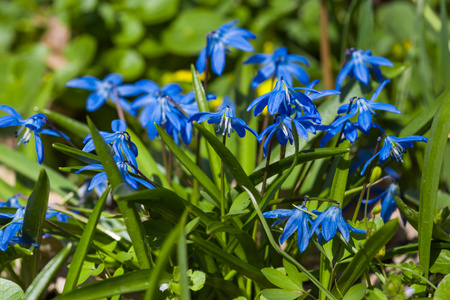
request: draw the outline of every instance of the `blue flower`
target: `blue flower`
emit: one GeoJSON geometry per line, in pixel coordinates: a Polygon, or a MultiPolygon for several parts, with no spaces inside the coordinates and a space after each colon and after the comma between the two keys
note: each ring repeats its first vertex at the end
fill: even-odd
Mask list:
{"type": "MultiPolygon", "coordinates": [[[[394,105],[386,103],[378,103],[374,102],[384,87],[390,80],[388,79],[383,82],[375,91],[370,100],[368,100],[362,97],[358,97],[352,105],[349,113],[341,117],[336,121],[335,126],[342,124],[357,114],[359,110],[358,121],[359,125],[363,130],[367,132],[370,128],[374,126],[372,120],[372,115],[376,116],[375,110],[387,111],[399,114],[401,113],[394,105]]],[[[338,114],[347,113],[350,104],[343,104],[338,110],[338,114]]]]}
{"type": "Polygon", "coordinates": [[[365,51],[358,49],[352,48],[348,49],[346,54],[348,62],[344,66],[340,72],[337,77],[336,84],[336,90],[340,90],[343,82],[347,75],[352,78],[354,77],[363,84],[368,85],[370,76],[368,67],[370,66],[373,69],[377,79],[380,83],[382,80],[382,74],[379,66],[384,66],[393,67],[392,62],[385,58],[377,56],[372,56],[372,52],[369,50],[365,51]]]}
{"type": "Polygon", "coordinates": [[[302,63],[309,67],[309,61],[303,56],[292,54],[288,54],[286,47],[281,47],[276,49],[273,55],[259,53],[252,56],[243,63],[246,64],[265,64],[257,73],[252,82],[252,88],[256,88],[263,82],[273,77],[274,75],[279,79],[283,78],[292,86],[293,84],[292,75],[301,83],[305,85],[309,83],[309,76],[302,67],[296,63],[302,63]]]}
{"type": "Polygon", "coordinates": [[[134,89],[129,85],[119,86],[123,81],[123,77],[119,74],[113,73],[106,76],[104,80],[102,81],[92,76],[84,76],[79,78],[73,79],[66,83],[66,87],[78,88],[93,91],[88,97],[87,100],[86,107],[88,111],[94,111],[100,108],[106,101],[108,97],[114,102],[118,100],[121,107],[132,115],[135,115],[135,111],[131,107],[129,103],[122,97],[127,96],[133,96],[137,95],[136,90],[134,89]]]}
{"type": "Polygon", "coordinates": [[[318,216],[314,221],[311,227],[311,236],[321,224],[321,230],[323,238],[327,241],[331,240],[335,236],[338,228],[347,243],[350,237],[349,230],[356,233],[365,233],[365,230],[358,229],[353,227],[349,224],[345,220],[342,215],[342,212],[340,208],[336,206],[332,206],[324,212],[316,211],[314,209],[313,213],[318,214],[318,216]]]}
{"type": "Polygon", "coordinates": [[[315,134],[316,131],[315,128],[316,125],[311,122],[308,117],[304,116],[295,118],[292,118],[286,115],[277,115],[275,123],[269,126],[263,130],[259,136],[258,140],[261,142],[264,136],[268,135],[264,143],[263,148],[264,152],[264,156],[266,156],[267,151],[270,141],[275,133],[277,134],[277,139],[280,145],[286,145],[288,141],[292,144],[294,139],[292,131],[291,120],[295,124],[298,135],[307,140],[308,140],[308,132],[315,134]]]}
{"type": "Polygon", "coordinates": [[[225,54],[231,51],[226,47],[228,46],[249,52],[255,51],[248,39],[255,39],[256,35],[245,29],[239,28],[233,28],[237,21],[231,22],[223,25],[219,28],[207,34],[207,46],[202,49],[196,63],[196,67],[199,73],[203,73],[206,67],[207,58],[211,58],[211,66],[214,73],[218,75],[222,75],[225,64],[225,54]]]}
{"type": "MultiPolygon", "coordinates": [[[[125,182],[129,184],[132,188],[137,189],[139,184],[141,184],[150,189],[154,188],[154,186],[148,182],[136,176],[131,175],[128,170],[128,165],[122,158],[117,155],[114,155],[114,159],[119,170],[125,182]]],[[[93,177],[88,187],[88,191],[90,191],[108,179],[106,172],[100,172],[93,177]]],[[[83,171],[88,170],[104,170],[104,167],[100,164],[92,164],[86,166],[82,168],[76,172],[77,174],[83,171]]],[[[131,173],[136,173],[132,167],[131,169],[131,173]]]]}
{"type": "MultiPolygon", "coordinates": [[[[138,156],[138,150],[135,144],[131,142],[129,134],[126,132],[127,126],[125,122],[121,120],[112,120],[111,127],[114,133],[110,133],[102,131],[100,131],[100,134],[103,138],[107,144],[111,144],[113,153],[122,157],[124,152],[126,158],[133,166],[137,167],[136,157],[138,156]]],[[[86,152],[90,152],[96,149],[91,134],[89,134],[84,140],[85,147],[82,150],[86,152]]]]}
{"type": "MultiPolygon", "coordinates": [[[[0,213],[0,218],[4,218],[11,219],[9,223],[2,227],[0,231],[0,250],[5,252],[10,244],[19,243],[19,244],[24,243],[30,244],[31,243],[23,238],[21,232],[26,206],[21,206],[16,210],[15,214],[4,213],[0,213]]],[[[52,210],[48,210],[46,214],[45,218],[48,219],[58,214],[59,212],[52,210]]]]}
{"type": "Polygon", "coordinates": [[[20,197],[20,194],[18,194],[11,197],[5,202],[0,202],[0,207],[16,208],[20,208],[21,206],[19,202],[18,197],[20,197]]]}
{"type": "MultiPolygon", "coordinates": [[[[333,137],[341,132],[344,124],[335,125],[336,121],[329,126],[327,125],[317,125],[315,129],[322,131],[328,131],[323,137],[320,144],[320,148],[324,147],[333,137]]],[[[357,123],[355,123],[348,121],[345,124],[344,134],[344,138],[353,143],[355,142],[358,137],[357,129],[366,135],[370,132],[365,130],[357,123]]],[[[372,127],[379,129],[382,133],[386,132],[377,124],[372,122],[372,127]]],[[[344,141],[342,139],[340,142],[344,141]]]]}
{"type": "Polygon", "coordinates": [[[274,89],[270,92],[260,96],[251,102],[246,111],[250,111],[254,107],[254,115],[259,116],[267,105],[269,114],[274,115],[277,113],[290,115],[292,105],[296,105],[296,107],[300,107],[304,110],[305,114],[316,114],[317,110],[310,97],[290,87],[290,86],[283,78],[277,81],[274,89]]]}
{"type": "MultiPolygon", "coordinates": [[[[0,110],[4,111],[10,115],[1,117],[0,118],[0,127],[20,126],[20,129],[15,133],[17,138],[25,127],[26,128],[25,132],[19,141],[18,146],[23,142],[26,145],[29,141],[31,137],[33,132],[34,132],[36,150],[39,164],[41,164],[44,158],[44,148],[39,134],[43,134],[55,136],[60,136],[59,133],[52,129],[43,129],[43,127],[47,122],[47,117],[40,113],[35,114],[27,119],[23,119],[18,112],[11,107],[6,105],[0,105],[0,110]]],[[[62,133],[65,138],[69,139],[67,136],[62,133]]]]}
{"type": "Polygon", "coordinates": [[[310,237],[310,232],[308,224],[311,220],[307,212],[307,208],[302,205],[298,208],[292,209],[275,209],[275,210],[263,213],[264,218],[276,218],[281,217],[272,224],[272,227],[277,225],[283,222],[287,221],[283,232],[280,238],[280,244],[282,244],[297,230],[298,245],[300,252],[304,252],[308,246],[310,237]]]}
{"type": "Polygon", "coordinates": [[[385,223],[390,220],[391,217],[394,211],[398,208],[396,203],[394,199],[394,196],[400,197],[399,190],[399,186],[395,183],[391,183],[388,188],[388,189],[369,201],[363,200],[362,203],[370,205],[375,203],[381,199],[381,217],[385,223]]]}
{"type": "Polygon", "coordinates": [[[393,157],[398,161],[403,162],[402,157],[403,153],[406,153],[406,148],[411,148],[414,146],[413,143],[414,141],[423,142],[428,142],[426,137],[414,135],[402,138],[400,138],[390,135],[385,135],[384,144],[380,151],[379,151],[366,162],[361,173],[362,176],[366,169],[372,160],[379,156],[379,163],[382,164],[387,160],[389,156],[393,157]]]}
{"type": "Polygon", "coordinates": [[[198,121],[198,124],[208,120],[208,123],[213,124],[219,123],[217,132],[219,132],[223,126],[222,135],[228,134],[229,137],[231,132],[236,131],[240,138],[246,136],[246,129],[257,137],[259,135],[251,128],[241,119],[235,117],[232,109],[228,106],[221,108],[219,112],[213,113],[207,112],[203,112],[197,113],[191,116],[188,120],[188,122],[198,121]]]}

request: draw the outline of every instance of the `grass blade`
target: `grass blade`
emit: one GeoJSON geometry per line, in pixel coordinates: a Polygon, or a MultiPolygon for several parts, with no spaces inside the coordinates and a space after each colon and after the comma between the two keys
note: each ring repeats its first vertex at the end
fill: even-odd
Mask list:
{"type": "Polygon", "coordinates": [[[448,139],[448,135],[450,128],[450,90],[447,90],[440,106],[433,121],[425,153],[425,158],[420,191],[419,218],[418,231],[419,237],[418,239],[420,263],[424,271],[424,276],[427,277],[428,275],[430,259],[430,251],[434,220],[441,169],[446,144],[448,139]]]}
{"type": "Polygon", "coordinates": [[[97,225],[104,207],[107,197],[110,191],[110,188],[108,188],[99,199],[96,204],[93,211],[90,216],[77,247],[72,259],[71,265],[68,273],[66,279],[64,287],[63,293],[67,293],[75,289],[82,267],[97,225]]]}
{"type": "Polygon", "coordinates": [[[60,152],[61,152],[69,156],[77,159],[87,164],[97,164],[101,161],[100,160],[97,155],[79,150],[64,144],[56,143],[51,146],[60,152]]]}

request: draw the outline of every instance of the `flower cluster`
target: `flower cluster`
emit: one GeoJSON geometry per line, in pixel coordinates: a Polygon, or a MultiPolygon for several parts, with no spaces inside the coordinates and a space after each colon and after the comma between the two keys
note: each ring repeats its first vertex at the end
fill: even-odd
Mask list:
{"type": "MultiPolygon", "coordinates": [[[[138,151],[136,145],[131,140],[129,135],[126,131],[127,127],[124,121],[119,120],[115,120],[110,124],[114,133],[110,133],[101,131],[100,134],[102,136],[106,143],[111,145],[111,151],[117,166],[123,178],[132,188],[137,189],[139,184],[151,189],[155,187],[153,184],[134,175],[138,169],[136,158],[138,155],[138,151]]],[[[87,189],[90,191],[104,182],[108,180],[106,172],[100,172],[94,176],[87,189]]],[[[89,135],[84,139],[85,146],[82,151],[89,152],[95,150],[95,146],[91,135],[89,135]]],[[[77,173],[88,170],[104,170],[104,167],[100,164],[92,164],[84,167],[77,171],[77,173]]]]}
{"type": "Polygon", "coordinates": [[[339,230],[347,243],[350,237],[349,230],[356,233],[365,233],[365,231],[360,229],[355,228],[346,222],[342,215],[342,212],[340,208],[336,206],[332,206],[324,212],[316,211],[309,212],[305,206],[302,205],[293,209],[275,209],[275,210],[263,213],[264,218],[280,218],[271,225],[275,226],[287,221],[280,239],[280,244],[282,244],[297,230],[298,244],[300,252],[304,252],[308,246],[310,238],[316,233],[320,241],[322,237],[327,241],[331,240],[339,230]],[[316,215],[315,219],[311,218],[316,215]],[[321,230],[318,229],[320,225],[321,230]]]}

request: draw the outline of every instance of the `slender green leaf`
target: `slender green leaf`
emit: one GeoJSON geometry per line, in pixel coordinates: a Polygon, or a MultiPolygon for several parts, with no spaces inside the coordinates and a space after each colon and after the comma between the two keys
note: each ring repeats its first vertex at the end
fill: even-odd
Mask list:
{"type": "Polygon", "coordinates": [[[373,32],[374,22],[373,17],[372,0],[364,0],[360,2],[359,13],[359,18],[358,23],[357,48],[360,49],[371,49],[372,43],[373,32]]]}
{"type": "Polygon", "coordinates": [[[30,286],[29,286],[24,295],[23,298],[28,300],[39,299],[41,298],[43,293],[47,288],[62,266],[65,262],[69,255],[72,247],[72,243],[70,243],[65,247],[50,261],[47,264],[40,272],[30,286]]]}
{"type": "Polygon", "coordinates": [[[408,136],[416,134],[424,134],[430,127],[430,125],[434,117],[444,100],[450,98],[450,88],[443,93],[439,97],[423,110],[424,111],[412,120],[408,121],[406,126],[400,131],[399,136],[402,137],[408,136]]]}
{"type": "Polygon", "coordinates": [[[21,287],[12,281],[6,279],[0,278],[0,300],[18,300],[23,299],[23,295],[24,293],[21,287]]]}
{"type": "Polygon", "coordinates": [[[79,138],[84,139],[90,132],[89,127],[85,124],[76,120],[69,118],[69,117],[47,109],[39,109],[38,111],[46,115],[50,121],[56,125],[58,125],[65,130],[71,132],[79,137],[79,138]]]}
{"type": "Polygon", "coordinates": [[[299,293],[294,291],[278,289],[266,289],[261,292],[261,294],[265,299],[272,300],[292,300],[297,299],[302,295],[299,293]]]}
{"type": "Polygon", "coordinates": [[[180,300],[189,300],[190,298],[189,284],[190,282],[187,274],[188,270],[188,258],[186,241],[185,234],[185,230],[184,225],[179,235],[177,243],[177,266],[180,273],[180,278],[179,282],[180,288],[180,300]]]}
{"type": "Polygon", "coordinates": [[[58,143],[56,143],[52,145],[55,149],[69,156],[77,159],[87,164],[97,164],[101,161],[100,160],[97,155],[91,154],[93,153],[88,153],[78,149],[76,149],[67,145],[58,143]]]}
{"type": "MultiPolygon", "coordinates": [[[[339,160],[336,171],[335,171],[331,188],[329,198],[340,202],[341,203],[343,202],[346,189],[348,176],[349,172],[350,162],[350,152],[345,152],[347,153],[343,154],[339,160]]],[[[348,145],[349,143],[347,140],[346,142],[348,145]]]]}
{"type": "Polygon", "coordinates": [[[161,137],[172,152],[177,158],[199,182],[204,186],[206,191],[213,199],[220,207],[220,192],[217,187],[201,169],[185,154],[183,150],[179,148],[171,138],[157,125],[156,126],[157,130],[161,137]]]}
{"type": "MultiPolygon", "coordinates": [[[[413,227],[417,230],[418,230],[419,224],[419,212],[415,211],[415,210],[408,206],[398,197],[394,196],[394,199],[401,213],[405,218],[411,225],[413,227]]],[[[450,236],[443,230],[438,226],[433,226],[432,233],[432,238],[439,240],[450,242],[450,236]]]]}
{"type": "Polygon", "coordinates": [[[235,270],[261,285],[267,287],[271,286],[270,282],[264,277],[259,268],[252,265],[243,261],[229,253],[223,250],[216,245],[201,238],[195,235],[191,235],[190,238],[197,246],[201,247],[201,251],[202,251],[212,256],[216,259],[222,262],[231,268],[235,270]]]}
{"type": "Polygon", "coordinates": [[[147,291],[144,297],[144,300],[149,300],[157,297],[159,290],[159,283],[161,279],[161,274],[168,262],[171,253],[177,240],[179,240],[179,236],[183,234],[183,229],[185,225],[187,215],[186,211],[180,219],[176,227],[164,241],[164,242],[159,253],[158,259],[154,268],[148,280],[149,284],[147,291]]]}
{"type": "Polygon", "coordinates": [[[430,248],[432,236],[434,220],[434,215],[436,207],[441,168],[445,149],[450,129],[450,89],[443,94],[445,95],[433,121],[425,154],[425,158],[420,190],[419,219],[418,229],[419,237],[418,241],[419,245],[419,251],[420,263],[423,268],[425,277],[428,276],[430,257],[430,248]]]}
{"type": "Polygon", "coordinates": [[[87,223],[72,259],[71,265],[69,271],[67,275],[63,293],[67,293],[75,289],[76,285],[78,281],[82,266],[86,256],[97,225],[104,207],[107,197],[110,191],[109,187],[98,200],[91,215],[90,215],[88,223],[87,223]]]}
{"type": "Polygon", "coordinates": [[[134,201],[144,205],[150,209],[158,212],[173,223],[175,224],[178,223],[181,216],[185,209],[185,201],[174,192],[170,190],[163,188],[157,188],[153,189],[150,189],[129,194],[122,195],[114,190],[116,198],[118,202],[134,201]]]}
{"type": "MultiPolygon", "coordinates": [[[[136,207],[133,203],[128,203],[123,201],[119,201],[118,204],[121,214],[122,213],[127,229],[128,233],[133,244],[134,249],[139,262],[143,268],[149,268],[151,264],[151,260],[149,256],[149,250],[144,228],[140,219],[138,211],[136,207]]],[[[106,143],[90,119],[88,117],[88,124],[90,129],[96,150],[107,175],[109,182],[113,189],[114,189],[123,183],[127,186],[124,182],[120,172],[111,154],[110,148],[106,143]]]]}
{"type": "MultiPolygon", "coordinates": [[[[342,155],[349,152],[351,150],[347,148],[318,148],[316,149],[305,150],[298,153],[297,164],[298,165],[311,161],[334,156],[342,155]]],[[[279,173],[281,171],[283,171],[290,167],[295,157],[295,154],[293,154],[279,161],[270,164],[268,171],[268,178],[279,173]]],[[[262,182],[264,173],[264,169],[262,168],[252,173],[249,177],[253,184],[255,185],[262,182]]]]}
{"type": "Polygon", "coordinates": [[[33,181],[38,177],[41,169],[43,168],[45,169],[52,184],[52,190],[61,195],[66,196],[68,192],[76,191],[77,187],[73,183],[62,176],[57,172],[50,168],[43,165],[39,165],[37,161],[29,158],[20,152],[10,148],[0,143],[0,162],[7,167],[12,169],[16,171],[16,172],[33,181]]]}
{"type": "Polygon", "coordinates": [[[449,45],[448,26],[445,25],[448,24],[447,9],[445,0],[440,0],[440,18],[441,22],[440,41],[439,45],[440,55],[440,66],[441,76],[443,83],[443,88],[449,88],[450,82],[450,56],[449,45]]]}
{"type": "Polygon", "coordinates": [[[396,233],[398,226],[398,219],[394,219],[388,222],[371,236],[369,238],[362,248],[358,251],[352,259],[340,278],[337,280],[337,286],[334,287],[332,292],[335,296],[340,298],[341,293],[345,295],[350,288],[358,278],[362,275],[369,265],[369,264],[382,247],[386,245],[396,233]]]}
{"type": "MultiPolygon", "coordinates": [[[[195,65],[191,65],[191,70],[193,81],[193,89],[195,93],[195,97],[198,104],[199,110],[201,112],[209,112],[209,104],[208,104],[203,86],[199,78],[198,77],[197,72],[194,66],[195,65]]],[[[206,144],[209,158],[209,161],[214,180],[217,186],[220,187],[220,182],[221,162],[219,158],[208,143],[206,144]]],[[[205,128],[212,134],[216,133],[215,132],[214,127],[210,124],[205,124],[205,128]]]]}
{"type": "MultiPolygon", "coordinates": [[[[110,278],[95,282],[81,287],[69,293],[61,295],[55,298],[55,300],[61,300],[98,299],[124,294],[143,291],[147,290],[149,284],[148,280],[155,269],[144,269],[146,270],[133,271],[120,276],[110,278]]],[[[172,275],[162,270],[158,275],[160,276],[160,282],[168,282],[172,277],[172,275]]]]}
{"type": "Polygon", "coordinates": [[[216,136],[208,131],[203,125],[196,123],[193,124],[197,129],[205,138],[208,142],[213,148],[220,157],[238,184],[244,186],[252,192],[256,199],[260,200],[261,198],[258,192],[249,178],[246,174],[233,154],[218,140],[216,136]]]}
{"type": "Polygon", "coordinates": [[[23,222],[22,232],[24,239],[34,243],[39,244],[42,237],[42,232],[48,205],[48,201],[50,189],[50,184],[48,176],[44,169],[42,169],[38,179],[32,193],[28,199],[23,222]]]}

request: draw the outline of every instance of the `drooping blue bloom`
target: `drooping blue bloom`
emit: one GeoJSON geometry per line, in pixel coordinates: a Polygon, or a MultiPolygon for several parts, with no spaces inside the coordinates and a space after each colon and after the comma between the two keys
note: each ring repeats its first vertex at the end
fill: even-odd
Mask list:
{"type": "Polygon", "coordinates": [[[390,135],[385,135],[384,144],[380,150],[366,162],[360,174],[363,175],[370,162],[378,156],[379,158],[379,163],[382,164],[387,160],[389,156],[393,157],[398,161],[403,162],[402,157],[403,153],[406,153],[406,148],[411,148],[414,146],[413,143],[414,141],[423,142],[428,142],[426,137],[414,135],[402,138],[400,138],[390,135]]]}
{"type": "MultiPolygon", "coordinates": [[[[32,244],[23,238],[21,231],[26,208],[25,206],[21,206],[16,210],[15,214],[4,213],[0,213],[0,218],[12,219],[9,223],[2,227],[0,231],[0,251],[5,252],[10,244],[19,243],[23,243],[32,244]]],[[[59,212],[52,210],[48,210],[46,214],[45,218],[48,219],[58,214],[59,212]]]]}
{"type": "MultiPolygon", "coordinates": [[[[327,125],[320,125],[316,126],[316,129],[322,131],[328,131],[323,137],[320,144],[320,148],[324,147],[333,137],[339,134],[342,130],[344,124],[335,125],[336,121],[329,126],[327,125]]],[[[365,130],[357,123],[355,123],[348,121],[345,124],[345,128],[343,133],[345,138],[352,143],[354,143],[358,137],[357,129],[366,135],[370,132],[365,130]]],[[[377,124],[372,122],[372,126],[378,129],[383,133],[386,132],[377,124]]],[[[341,142],[345,139],[343,139],[339,142],[341,142]]]]}
{"type": "Polygon", "coordinates": [[[287,221],[283,232],[280,238],[280,244],[282,244],[297,230],[298,245],[300,252],[304,252],[308,246],[309,240],[311,236],[308,223],[311,222],[310,217],[307,212],[307,209],[304,205],[299,206],[302,210],[297,208],[291,209],[275,209],[275,210],[263,213],[264,218],[276,218],[281,217],[272,224],[272,227],[287,221]]]}
{"type": "Polygon", "coordinates": [[[18,208],[22,207],[21,206],[19,202],[18,197],[22,197],[21,196],[20,194],[17,194],[11,197],[5,202],[0,202],[0,207],[18,208]]]}
{"type": "Polygon", "coordinates": [[[88,111],[94,111],[100,108],[105,103],[108,98],[115,102],[118,100],[121,107],[132,115],[136,114],[126,99],[122,98],[128,96],[135,96],[137,94],[135,89],[130,89],[130,85],[121,86],[124,78],[119,74],[113,73],[106,76],[104,80],[102,81],[93,76],[84,76],[79,78],[73,79],[66,83],[66,87],[79,88],[94,92],[87,97],[86,107],[88,111]]]}
{"type": "MultiPolygon", "coordinates": [[[[381,217],[385,223],[389,221],[394,211],[398,208],[396,203],[394,199],[394,196],[400,197],[399,190],[399,186],[393,182],[389,186],[385,191],[381,193],[377,196],[369,201],[363,200],[362,203],[370,205],[375,203],[381,199],[381,217]]],[[[404,222],[405,224],[405,219],[404,222]]]]}
{"type": "Polygon", "coordinates": [[[369,70],[369,66],[373,69],[376,76],[377,81],[382,82],[382,74],[379,66],[384,66],[393,67],[392,62],[385,58],[377,56],[372,56],[372,52],[369,50],[365,51],[358,49],[352,48],[347,50],[346,55],[347,62],[342,69],[338,75],[336,81],[336,90],[340,90],[343,83],[347,75],[352,78],[354,77],[360,82],[368,86],[370,77],[369,70]]]}
{"type": "Polygon", "coordinates": [[[238,21],[234,21],[222,25],[216,30],[212,31],[207,34],[207,46],[202,49],[196,63],[196,67],[199,73],[203,73],[206,67],[207,58],[210,58],[211,66],[214,73],[218,75],[222,75],[225,65],[225,54],[230,52],[227,46],[236,48],[244,51],[251,52],[255,50],[248,39],[255,39],[256,35],[245,29],[241,28],[233,27],[238,21]]]}
{"type": "Polygon", "coordinates": [[[257,73],[252,82],[252,88],[256,88],[263,82],[275,76],[278,79],[284,78],[291,87],[293,84],[292,75],[301,83],[305,85],[309,83],[309,76],[301,66],[296,63],[301,63],[309,66],[308,60],[302,56],[294,54],[288,54],[286,47],[279,47],[272,55],[260,53],[254,55],[244,62],[244,64],[262,64],[264,65],[257,73]]]}
{"type": "MultiPolygon", "coordinates": [[[[52,129],[44,129],[43,127],[47,122],[47,117],[41,113],[34,114],[34,115],[24,120],[17,111],[11,107],[6,105],[0,105],[0,110],[4,111],[10,115],[1,117],[0,118],[0,127],[20,126],[20,129],[15,133],[17,138],[25,127],[26,128],[25,132],[19,140],[18,144],[19,146],[22,142],[26,145],[29,141],[34,132],[36,150],[39,164],[41,164],[44,158],[44,149],[42,141],[39,134],[43,134],[55,136],[60,136],[59,133],[52,129]]],[[[66,139],[70,138],[62,133],[66,139]]]]}
{"type": "Polygon", "coordinates": [[[307,140],[308,140],[308,132],[315,134],[316,132],[315,126],[308,117],[304,116],[295,118],[292,118],[287,115],[277,115],[275,123],[269,126],[262,131],[258,138],[259,142],[262,142],[264,136],[268,135],[264,143],[263,148],[264,152],[264,156],[266,156],[267,150],[271,140],[274,134],[276,133],[278,142],[282,145],[286,145],[288,141],[292,144],[294,140],[292,130],[291,121],[293,121],[296,127],[297,132],[299,136],[307,140]]]}
{"type": "MultiPolygon", "coordinates": [[[[117,119],[112,121],[111,127],[114,133],[110,133],[102,131],[99,132],[107,144],[112,144],[112,152],[117,155],[124,155],[121,153],[124,153],[127,160],[133,165],[137,167],[136,157],[138,156],[138,150],[135,144],[131,142],[129,134],[126,132],[127,126],[125,122],[117,119]]],[[[90,152],[95,150],[94,142],[90,133],[84,140],[85,147],[82,150],[86,152],[90,152]]]]}
{"type": "Polygon", "coordinates": [[[346,222],[342,215],[342,212],[340,208],[336,206],[332,206],[324,212],[314,210],[313,213],[318,214],[318,217],[314,221],[310,229],[311,235],[321,226],[321,230],[323,238],[327,241],[331,240],[335,236],[338,228],[347,243],[350,237],[349,230],[356,233],[364,233],[367,231],[355,228],[346,222]]]}
{"type": "MultiPolygon", "coordinates": [[[[150,189],[155,188],[152,184],[136,176],[132,176],[128,170],[128,165],[119,155],[114,155],[114,159],[119,170],[123,178],[132,188],[137,189],[139,184],[141,184],[150,189]]],[[[100,172],[93,177],[88,187],[88,191],[90,191],[99,185],[103,182],[108,180],[106,172],[100,172]]],[[[88,170],[104,170],[104,167],[100,164],[92,164],[86,166],[82,168],[76,172],[77,174],[83,171],[88,170]]],[[[135,174],[137,172],[131,167],[131,173],[135,174]]]]}
{"type": "Polygon", "coordinates": [[[207,120],[209,124],[214,124],[219,123],[217,131],[218,132],[222,130],[222,135],[228,134],[229,137],[232,131],[236,131],[240,138],[246,136],[246,129],[257,137],[259,135],[251,128],[241,119],[235,117],[232,109],[228,106],[227,106],[220,109],[220,111],[215,113],[205,112],[196,113],[189,118],[188,122],[198,121],[196,122],[201,123],[207,120]]]}
{"type": "MultiPolygon", "coordinates": [[[[362,97],[358,97],[352,105],[349,113],[341,117],[336,121],[335,125],[337,126],[343,123],[351,118],[356,115],[359,110],[358,121],[359,125],[363,130],[367,132],[370,128],[374,126],[372,120],[372,116],[376,116],[378,114],[374,110],[379,110],[391,112],[399,114],[401,113],[394,105],[386,103],[380,103],[374,102],[384,87],[390,80],[388,79],[383,82],[375,91],[370,100],[368,100],[362,97]]],[[[343,104],[338,110],[338,114],[347,113],[350,104],[343,104]]]]}
{"type": "Polygon", "coordinates": [[[291,106],[295,105],[302,108],[305,112],[305,114],[315,114],[317,110],[311,99],[306,95],[290,87],[290,86],[283,78],[277,81],[274,89],[270,92],[260,96],[251,102],[246,111],[250,111],[254,107],[254,115],[259,116],[267,105],[269,114],[274,115],[278,112],[280,114],[291,114],[291,106]]]}

